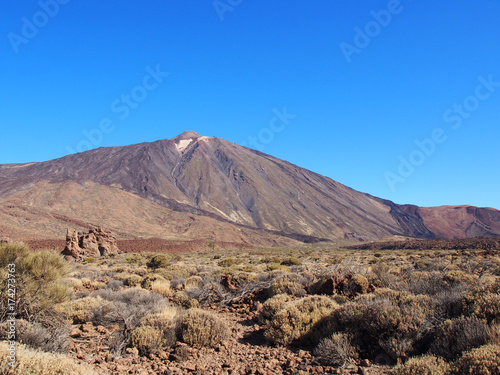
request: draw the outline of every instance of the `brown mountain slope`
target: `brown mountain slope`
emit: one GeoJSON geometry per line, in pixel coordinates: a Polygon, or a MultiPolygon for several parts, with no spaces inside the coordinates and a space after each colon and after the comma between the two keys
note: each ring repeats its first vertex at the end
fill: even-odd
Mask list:
{"type": "MultiPolygon", "coordinates": [[[[89,223],[102,222],[106,227],[118,223],[122,231],[141,237],[156,236],[161,232],[161,238],[180,237],[168,223],[168,219],[152,222],[146,214],[157,211],[148,206],[141,215],[133,202],[137,198],[165,213],[188,215],[222,225],[213,231],[223,230],[236,224],[239,230],[261,229],[258,235],[295,234],[324,238],[361,238],[372,239],[390,235],[400,235],[425,238],[441,237],[466,237],[474,235],[500,235],[499,211],[493,209],[463,208],[421,208],[409,205],[400,205],[356,191],[330,179],[268,155],[213,137],[203,137],[194,132],[186,132],[172,139],[121,147],[102,148],[46,162],[15,165],[0,165],[0,206],[2,214],[15,209],[20,218],[35,209],[45,213],[52,212],[55,205],[66,218],[63,222],[74,220],[89,223]],[[34,191],[59,191],[44,199],[30,203],[25,196],[19,199],[19,194],[33,196],[34,191]],[[89,184],[95,187],[95,202],[86,202],[84,210],[78,210],[73,201],[88,199],[89,184]],[[110,191],[121,192],[120,200],[104,211],[100,206],[109,200],[110,191]],[[120,217],[111,214],[112,208],[125,206],[120,217]],[[280,232],[271,234],[262,230],[280,232]],[[66,202],[60,198],[67,195],[66,202]]],[[[41,224],[33,228],[29,225],[22,228],[26,233],[45,231],[41,224]]],[[[20,226],[18,220],[5,227],[6,233],[20,226]]]]}

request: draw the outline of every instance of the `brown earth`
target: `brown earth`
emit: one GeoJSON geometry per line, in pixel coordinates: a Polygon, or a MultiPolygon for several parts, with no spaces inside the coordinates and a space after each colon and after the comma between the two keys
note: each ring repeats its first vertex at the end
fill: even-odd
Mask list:
{"type": "Polygon", "coordinates": [[[458,239],[436,239],[432,240],[410,239],[401,239],[389,241],[379,241],[349,246],[345,247],[348,249],[369,250],[386,250],[409,249],[427,249],[432,250],[436,249],[449,250],[464,250],[471,249],[494,250],[500,250],[500,238],[494,238],[476,237],[478,238],[458,239]]]}

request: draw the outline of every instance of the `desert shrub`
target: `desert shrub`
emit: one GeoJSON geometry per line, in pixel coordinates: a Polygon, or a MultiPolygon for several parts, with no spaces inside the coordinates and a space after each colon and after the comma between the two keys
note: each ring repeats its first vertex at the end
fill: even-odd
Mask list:
{"type": "Polygon", "coordinates": [[[235,258],[229,257],[231,258],[226,258],[221,260],[218,262],[219,266],[224,267],[229,267],[242,263],[242,260],[235,258]]]}
{"type": "Polygon", "coordinates": [[[135,274],[129,274],[125,276],[124,276],[123,280],[125,285],[128,286],[132,287],[136,287],[141,285],[143,280],[143,277],[140,276],[135,274]]]}
{"type": "MultiPolygon", "coordinates": [[[[71,295],[71,291],[67,284],[62,282],[62,277],[68,273],[67,263],[60,255],[50,251],[30,252],[28,247],[24,244],[8,243],[0,245],[0,268],[4,272],[0,272],[0,289],[7,290],[8,280],[6,270],[8,264],[15,264],[16,288],[16,307],[17,317],[31,322],[40,320],[45,316],[53,314],[54,305],[67,301],[71,295]]],[[[3,320],[8,312],[7,300],[3,298],[0,302],[0,319],[3,320]]]]}
{"type": "Polygon", "coordinates": [[[444,275],[443,280],[449,285],[453,286],[459,284],[473,284],[477,281],[477,277],[473,275],[464,273],[463,271],[457,270],[454,270],[450,271],[444,275]]]}
{"type": "Polygon", "coordinates": [[[90,366],[77,363],[66,355],[61,354],[47,353],[37,350],[30,349],[22,344],[16,344],[16,360],[14,368],[9,366],[10,356],[8,344],[6,341],[0,343],[0,373],[4,375],[15,375],[19,374],[40,375],[65,375],[69,374],[76,375],[93,375],[97,374],[90,366]]]}
{"type": "Polygon", "coordinates": [[[417,271],[415,272],[411,272],[407,281],[409,291],[414,294],[434,295],[448,289],[449,285],[443,280],[442,272],[437,272],[417,271]]]}
{"type": "Polygon", "coordinates": [[[456,319],[446,321],[436,330],[435,335],[436,338],[431,347],[431,352],[448,360],[453,360],[457,358],[464,352],[488,343],[490,338],[491,330],[487,323],[474,317],[461,317],[456,319]]]}
{"type": "Polygon", "coordinates": [[[348,334],[342,333],[336,333],[330,337],[322,339],[314,351],[315,356],[317,356],[322,364],[330,366],[342,367],[349,363],[354,362],[358,357],[358,353],[355,347],[352,346],[351,339],[348,334]]]}
{"type": "Polygon", "coordinates": [[[414,344],[421,338],[427,321],[424,309],[404,303],[385,298],[377,298],[373,299],[364,299],[346,304],[335,310],[331,316],[320,323],[316,328],[317,333],[312,336],[313,340],[330,335],[335,332],[345,332],[351,334],[356,345],[364,357],[375,358],[379,354],[388,355],[393,361],[406,356],[412,352],[414,344]]]}
{"type": "Polygon", "coordinates": [[[449,366],[443,359],[430,355],[426,355],[424,356],[411,358],[404,364],[399,365],[394,368],[393,373],[395,375],[444,375],[447,373],[449,366]]]}
{"type": "Polygon", "coordinates": [[[141,287],[145,289],[151,290],[152,284],[155,282],[159,281],[164,282],[168,282],[163,276],[156,274],[152,274],[147,276],[142,280],[141,285],[141,287]]]}
{"type": "Polygon", "coordinates": [[[102,305],[103,301],[102,297],[84,297],[66,303],[62,305],[60,310],[68,317],[72,320],[73,324],[83,324],[91,320],[92,315],[92,311],[102,305]]]}
{"type": "Polygon", "coordinates": [[[70,326],[64,322],[60,321],[56,324],[50,325],[46,327],[39,323],[33,323],[30,327],[19,332],[17,337],[20,342],[32,348],[42,350],[48,352],[66,352],[70,341],[69,336],[70,326]]]}
{"type": "Polygon", "coordinates": [[[163,254],[157,254],[149,259],[149,260],[146,264],[147,267],[151,269],[155,270],[159,268],[166,268],[169,264],[169,259],[167,255],[163,254]]]}
{"type": "Polygon", "coordinates": [[[161,295],[138,288],[132,288],[119,291],[114,291],[106,289],[95,293],[95,297],[101,297],[103,300],[100,305],[91,310],[91,321],[99,325],[108,326],[114,324],[118,324],[126,328],[130,328],[137,327],[141,319],[149,314],[157,312],[167,304],[161,295]]]}
{"type": "Polygon", "coordinates": [[[339,305],[331,299],[324,296],[310,296],[287,304],[283,309],[276,313],[270,322],[269,326],[264,335],[266,339],[272,343],[283,345],[288,345],[306,335],[318,321],[331,314],[339,305]]]}
{"type": "Polygon", "coordinates": [[[267,271],[280,271],[289,272],[289,268],[287,266],[277,263],[272,263],[267,266],[267,271]]]}
{"type": "Polygon", "coordinates": [[[124,285],[124,282],[121,280],[119,280],[113,279],[106,284],[106,288],[112,289],[113,290],[117,290],[121,289],[124,285]]]}
{"type": "Polygon", "coordinates": [[[276,278],[271,284],[268,292],[270,297],[280,294],[286,294],[294,296],[301,297],[305,296],[306,292],[304,286],[301,282],[301,277],[297,274],[286,274],[276,278]]]}
{"type": "Polygon", "coordinates": [[[130,264],[142,264],[143,260],[143,258],[141,255],[137,254],[130,254],[125,257],[124,262],[130,264]]]}
{"type": "Polygon", "coordinates": [[[282,265],[289,266],[300,265],[303,263],[297,258],[292,256],[288,258],[287,258],[282,261],[281,262],[282,265]]]}
{"type": "Polygon", "coordinates": [[[177,307],[169,306],[161,310],[159,313],[157,313],[148,315],[141,320],[141,326],[149,326],[154,328],[161,333],[161,343],[160,343],[162,347],[170,347],[174,345],[176,341],[176,324],[180,314],[180,311],[177,307]]]}
{"type": "Polygon", "coordinates": [[[287,294],[278,294],[266,300],[263,305],[259,317],[259,323],[264,324],[272,319],[278,311],[280,311],[290,299],[290,296],[287,294]]]}
{"type": "Polygon", "coordinates": [[[220,344],[228,339],[230,335],[230,331],[226,322],[220,317],[213,313],[199,309],[191,309],[180,319],[179,328],[179,336],[182,341],[191,346],[208,347],[216,347],[220,344]]]}
{"type": "Polygon", "coordinates": [[[194,308],[198,307],[199,303],[198,299],[192,298],[184,291],[179,291],[174,294],[173,299],[174,303],[187,309],[194,308]]]}
{"type": "Polygon", "coordinates": [[[459,375],[463,374],[476,375],[500,375],[500,345],[486,345],[472,350],[466,353],[459,359],[455,363],[451,368],[450,375],[459,375]]]}
{"type": "Polygon", "coordinates": [[[278,257],[277,256],[273,256],[271,257],[267,257],[262,260],[262,262],[267,264],[271,263],[275,263],[280,264],[282,260],[278,257]]]}
{"type": "Polygon", "coordinates": [[[467,315],[473,315],[480,319],[485,319],[490,322],[500,323],[500,280],[497,280],[495,283],[484,285],[474,289],[470,292],[464,295],[463,302],[464,313],[467,315]]]}
{"type": "Polygon", "coordinates": [[[85,264],[94,263],[96,262],[96,259],[93,257],[85,257],[83,260],[84,265],[85,264]]]}
{"type": "Polygon", "coordinates": [[[136,328],[132,333],[130,339],[131,346],[137,349],[140,355],[144,356],[148,355],[161,347],[162,343],[163,334],[157,329],[147,325],[136,328]]]}
{"type": "Polygon", "coordinates": [[[193,288],[199,288],[202,284],[202,278],[198,276],[191,276],[187,278],[185,282],[185,287],[186,289],[193,288]]]}
{"type": "Polygon", "coordinates": [[[463,302],[462,304],[464,293],[463,288],[459,287],[453,287],[448,290],[445,290],[439,293],[434,296],[435,306],[435,316],[438,321],[443,321],[448,319],[452,319],[461,316],[463,313],[463,302]]]}
{"type": "Polygon", "coordinates": [[[344,293],[348,296],[354,296],[366,293],[368,289],[369,285],[368,279],[364,276],[363,275],[355,274],[349,280],[345,288],[344,293]]]}
{"type": "Polygon", "coordinates": [[[207,304],[217,303],[221,301],[225,292],[224,287],[220,283],[214,282],[209,282],[202,287],[200,292],[197,297],[197,299],[200,303],[207,304]]]}
{"type": "Polygon", "coordinates": [[[167,280],[156,280],[151,283],[151,287],[150,288],[152,291],[157,293],[165,297],[168,297],[172,295],[172,291],[170,287],[170,282],[167,280]]]}

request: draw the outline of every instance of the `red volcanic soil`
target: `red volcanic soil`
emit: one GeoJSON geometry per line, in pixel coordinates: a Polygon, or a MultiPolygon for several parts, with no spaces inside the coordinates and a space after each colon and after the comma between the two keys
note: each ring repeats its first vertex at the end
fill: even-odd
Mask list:
{"type": "Polygon", "coordinates": [[[459,239],[445,239],[423,240],[417,239],[393,241],[384,241],[367,243],[347,247],[348,249],[371,250],[385,250],[408,249],[425,249],[432,250],[436,249],[451,250],[464,250],[471,249],[494,250],[500,250],[500,237],[475,237],[477,238],[459,239]]]}
{"type": "MultiPolygon", "coordinates": [[[[117,243],[120,250],[126,253],[155,252],[181,253],[186,252],[190,252],[207,249],[208,248],[208,244],[206,240],[185,241],[175,241],[152,238],[153,239],[131,240],[118,240],[117,243]]],[[[61,252],[65,246],[65,240],[41,240],[32,239],[24,241],[31,249],[35,250],[54,249],[61,252]]],[[[213,245],[217,248],[234,249],[249,249],[254,247],[252,246],[239,243],[223,242],[219,242],[215,241],[213,245]]]]}

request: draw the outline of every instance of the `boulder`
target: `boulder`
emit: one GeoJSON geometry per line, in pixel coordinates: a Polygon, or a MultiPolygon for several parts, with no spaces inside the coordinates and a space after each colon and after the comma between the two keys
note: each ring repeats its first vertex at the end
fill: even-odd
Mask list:
{"type": "Polygon", "coordinates": [[[107,255],[120,253],[120,250],[118,249],[116,239],[111,232],[100,227],[98,228],[91,228],[88,233],[78,232],[74,229],[68,228],[66,239],[66,246],[61,254],[67,256],[77,259],[82,259],[86,257],[99,257],[107,255]]]}

